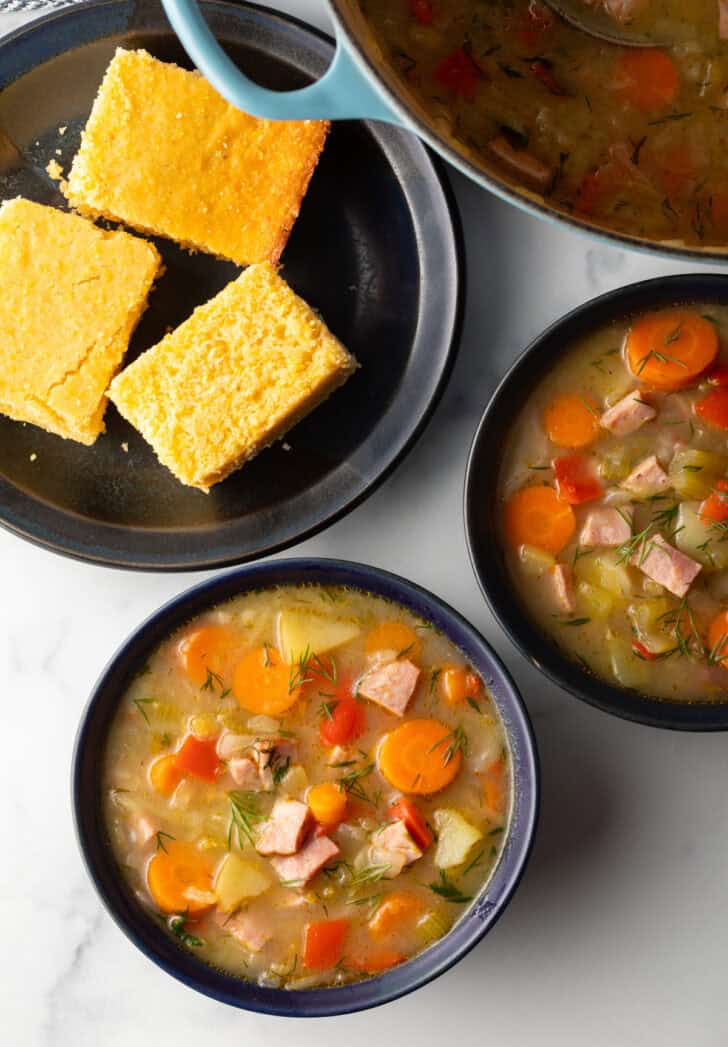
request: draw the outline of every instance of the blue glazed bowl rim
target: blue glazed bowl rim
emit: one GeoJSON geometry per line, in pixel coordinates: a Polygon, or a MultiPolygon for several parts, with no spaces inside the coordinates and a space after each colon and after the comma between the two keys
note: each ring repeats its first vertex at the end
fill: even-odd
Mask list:
{"type": "Polygon", "coordinates": [[[663,307],[682,302],[707,300],[728,305],[728,274],[695,273],[653,278],[621,286],[593,298],[562,315],[536,336],[511,364],[486,405],[472,441],[466,469],[463,498],[466,542],[472,567],[482,593],[493,614],[515,647],[534,667],[573,696],[609,714],[650,727],[703,732],[728,730],[728,701],[718,703],[660,700],[615,685],[590,674],[560,651],[533,620],[515,592],[507,572],[496,521],[497,479],[502,457],[503,433],[532,390],[577,338],[608,323],[647,308],[663,307]]]}
{"type": "Polygon", "coordinates": [[[123,642],[102,672],[91,693],[77,732],[72,763],[72,803],[76,836],[87,871],[107,911],[127,937],[157,966],[192,988],[212,998],[243,1009],[282,1016],[315,1017],[351,1013],[386,1003],[422,986],[451,968],[480,941],[501,915],[517,887],[531,851],[538,817],[539,797],[538,755],[528,714],[510,674],[485,639],[450,605],[419,585],[380,568],[337,559],[291,558],[244,566],[205,581],[175,597],[154,612],[123,642]],[[293,991],[260,987],[217,971],[174,943],[123,887],[104,834],[96,784],[105,735],[121,694],[145,658],[162,638],[204,609],[251,590],[285,584],[349,585],[401,603],[443,631],[464,653],[488,682],[506,730],[513,762],[514,806],[504,848],[492,877],[452,931],[418,957],[380,976],[342,987],[293,991]]]}

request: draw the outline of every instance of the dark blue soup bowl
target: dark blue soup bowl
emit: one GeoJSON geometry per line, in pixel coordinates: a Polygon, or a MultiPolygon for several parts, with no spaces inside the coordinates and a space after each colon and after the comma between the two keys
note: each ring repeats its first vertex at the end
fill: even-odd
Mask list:
{"type": "Polygon", "coordinates": [[[349,1013],[383,1004],[422,986],[450,968],[481,940],[500,916],[518,884],[531,848],[538,812],[538,763],[534,740],[525,707],[507,671],[485,640],[453,609],[426,590],[391,573],[361,564],[325,559],[289,559],[244,567],[211,579],[173,599],[145,621],[121,646],[102,674],[93,691],[77,734],[72,773],[73,804],[77,834],[87,870],[107,910],[129,939],[160,968],[205,995],[243,1009],[293,1017],[314,1017],[349,1013]],[[143,909],[127,889],[108,844],[101,807],[100,781],[107,733],[120,700],[131,679],[159,643],[176,628],[212,606],[255,589],[301,583],[350,586],[395,601],[439,628],[464,654],[487,683],[505,727],[512,758],[513,806],[503,853],[491,878],[451,932],[419,956],[379,977],[341,987],[300,991],[265,988],[233,977],[211,967],[177,945],[143,909]]]}
{"type": "Polygon", "coordinates": [[[702,731],[728,730],[728,701],[663,700],[612,684],[592,674],[562,651],[534,619],[519,597],[509,574],[500,525],[502,510],[499,484],[504,448],[515,421],[530,394],[577,341],[603,327],[617,323],[645,311],[694,302],[728,304],[728,275],[698,274],[655,278],[616,289],[589,301],[555,322],[534,340],[516,360],[487,404],[471,446],[465,481],[464,504],[466,535],[471,562],[482,592],[493,613],[514,644],[533,665],[574,696],[610,714],[650,726],[679,730],[702,731]]]}

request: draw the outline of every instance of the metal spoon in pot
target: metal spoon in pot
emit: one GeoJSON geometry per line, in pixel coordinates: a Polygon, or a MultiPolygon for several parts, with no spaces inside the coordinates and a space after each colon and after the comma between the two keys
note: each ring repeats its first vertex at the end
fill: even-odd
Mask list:
{"type": "Polygon", "coordinates": [[[628,24],[620,24],[600,6],[589,7],[583,0],[544,0],[549,7],[571,25],[589,35],[614,45],[633,47],[669,47],[670,43],[662,39],[656,39],[646,34],[633,31],[628,24]]]}

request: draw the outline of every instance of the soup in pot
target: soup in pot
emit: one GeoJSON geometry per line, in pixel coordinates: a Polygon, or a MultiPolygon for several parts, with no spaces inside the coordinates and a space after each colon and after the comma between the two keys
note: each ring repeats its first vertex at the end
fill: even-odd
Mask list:
{"type": "Polygon", "coordinates": [[[104,810],[111,845],[123,877],[138,900],[183,946],[221,970],[272,988],[334,986],[377,974],[408,960],[447,933],[493,873],[507,828],[511,795],[509,755],[503,726],[485,684],[447,637],[400,606],[359,590],[305,586],[273,588],[243,595],[196,618],[160,645],[124,695],[108,736],[103,783],[104,810]]]}
{"type": "Polygon", "coordinates": [[[384,55],[434,121],[461,143],[464,149],[520,187],[540,195],[559,210],[631,236],[696,245],[724,245],[728,239],[728,6],[715,0],[660,0],[649,4],[636,0],[603,0],[613,16],[673,42],[668,48],[631,48],[600,42],[565,23],[539,0],[360,0],[361,11],[371,26],[384,55]]]}

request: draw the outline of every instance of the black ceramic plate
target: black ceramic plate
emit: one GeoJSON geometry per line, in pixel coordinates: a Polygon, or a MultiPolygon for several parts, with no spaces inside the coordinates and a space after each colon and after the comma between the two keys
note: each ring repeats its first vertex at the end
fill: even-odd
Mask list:
{"type": "MultiPolygon", "coordinates": [[[[286,445],[272,448],[206,495],[181,485],[157,461],[149,446],[109,405],[106,416],[107,431],[90,449],[0,417],[0,521],[16,533],[57,551],[88,560],[122,567],[167,570],[195,569],[245,561],[282,548],[322,528],[361,501],[411,447],[437,402],[452,364],[460,320],[460,237],[449,192],[425,147],[414,136],[386,125],[351,122],[335,124],[282,260],[284,277],[322,316],[363,365],[349,383],[290,433],[286,445]]],[[[4,162],[0,139],[0,199],[21,195],[62,206],[62,198],[44,168],[54,158],[67,171],[103,73],[116,47],[143,47],[161,59],[190,65],[155,0],[111,0],[78,5],[37,21],[0,44],[0,126],[22,154],[4,162]]],[[[250,5],[212,2],[203,4],[210,26],[238,64],[257,80],[277,89],[298,86],[325,71],[333,51],[331,41],[298,22],[250,5]]],[[[129,362],[221,289],[239,270],[203,254],[189,255],[167,241],[157,241],[167,269],[132,340],[129,362]]]]}
{"type": "Polygon", "coordinates": [[[728,302],[728,277],[720,275],[697,275],[660,278],[628,286],[601,296],[576,309],[552,325],[526,349],[506,375],[487,406],[472,445],[465,483],[465,517],[469,555],[480,585],[494,615],[519,649],[533,664],[568,691],[604,711],[651,726],[700,731],[728,730],[728,702],[718,703],[658,700],[610,684],[587,672],[567,656],[539,629],[518,597],[509,577],[498,525],[498,481],[503,445],[514,418],[530,393],[568,346],[596,329],[639,312],[683,302],[728,302]]]}

